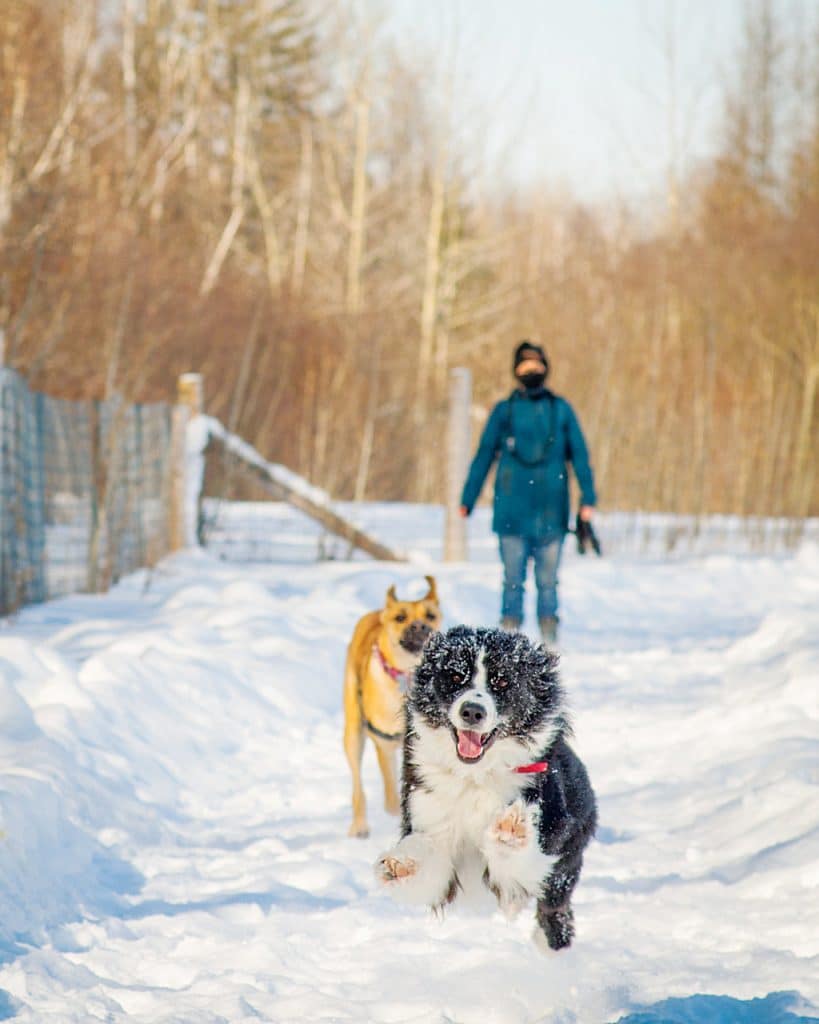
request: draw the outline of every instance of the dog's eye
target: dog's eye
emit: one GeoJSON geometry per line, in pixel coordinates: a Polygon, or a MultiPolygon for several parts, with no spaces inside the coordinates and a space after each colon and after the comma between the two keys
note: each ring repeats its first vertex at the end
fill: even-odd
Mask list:
{"type": "Polygon", "coordinates": [[[493,684],[496,689],[505,689],[509,685],[509,681],[505,677],[499,676],[494,680],[493,684]]]}
{"type": "Polygon", "coordinates": [[[435,621],[437,618],[437,614],[431,610],[426,611],[426,618],[430,621],[435,621]]]}
{"type": "Polygon", "coordinates": [[[450,675],[450,679],[454,684],[458,685],[463,682],[465,677],[463,673],[459,672],[451,672],[450,675]]]}
{"type": "Polygon", "coordinates": [[[395,617],[395,621],[399,623],[406,622],[408,617],[406,613],[402,611],[398,613],[395,617]]]}

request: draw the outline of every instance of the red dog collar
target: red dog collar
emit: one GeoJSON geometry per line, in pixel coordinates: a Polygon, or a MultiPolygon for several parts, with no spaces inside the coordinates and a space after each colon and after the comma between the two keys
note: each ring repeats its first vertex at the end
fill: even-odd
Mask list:
{"type": "Polygon", "coordinates": [[[543,761],[519,766],[513,769],[515,773],[524,774],[544,773],[548,771],[549,765],[548,761],[543,761]]]}

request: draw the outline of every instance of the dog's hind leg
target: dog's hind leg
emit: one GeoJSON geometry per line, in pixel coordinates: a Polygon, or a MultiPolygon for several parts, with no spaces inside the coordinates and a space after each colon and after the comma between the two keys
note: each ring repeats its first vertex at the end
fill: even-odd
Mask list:
{"type": "Polygon", "coordinates": [[[366,802],[361,777],[361,764],[365,739],[364,725],[361,712],[358,690],[358,682],[353,668],[348,664],[345,676],[344,699],[344,749],[351,771],[353,783],[352,800],[353,820],[348,832],[350,836],[364,838],[369,835],[366,813],[366,802]]]}
{"type": "Polygon", "coordinates": [[[537,903],[536,918],[550,948],[556,950],[568,947],[575,935],[574,917],[570,902],[571,897],[580,876],[582,857],[576,855],[559,860],[545,884],[542,894],[537,903]]]}
{"type": "Polygon", "coordinates": [[[386,812],[397,816],[400,812],[400,802],[397,784],[394,745],[375,741],[378,761],[384,784],[384,805],[386,812]]]}
{"type": "Polygon", "coordinates": [[[537,922],[550,949],[557,951],[570,946],[575,934],[573,910],[569,904],[557,909],[549,907],[543,901],[539,900],[537,906],[537,922]]]}

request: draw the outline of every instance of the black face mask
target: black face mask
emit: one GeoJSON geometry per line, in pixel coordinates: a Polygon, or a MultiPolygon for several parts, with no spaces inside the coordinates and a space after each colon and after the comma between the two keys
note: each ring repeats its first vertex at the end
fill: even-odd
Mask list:
{"type": "Polygon", "coordinates": [[[536,391],[543,387],[546,377],[545,372],[534,372],[527,373],[518,378],[525,387],[527,391],[536,391]]]}

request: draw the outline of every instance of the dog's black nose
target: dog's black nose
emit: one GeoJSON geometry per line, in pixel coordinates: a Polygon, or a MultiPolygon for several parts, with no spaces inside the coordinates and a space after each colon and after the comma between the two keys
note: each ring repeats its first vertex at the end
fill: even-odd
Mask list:
{"type": "Polygon", "coordinates": [[[460,710],[460,716],[465,725],[471,728],[479,727],[486,718],[486,711],[482,705],[472,702],[468,702],[463,704],[460,710]]]}
{"type": "Polygon", "coordinates": [[[432,632],[431,628],[428,624],[418,620],[414,620],[404,631],[400,641],[401,646],[412,653],[416,653],[421,650],[432,632]]]}
{"type": "Polygon", "coordinates": [[[427,623],[416,620],[409,626],[407,632],[411,633],[413,636],[417,636],[426,640],[432,632],[431,628],[427,623]]]}

